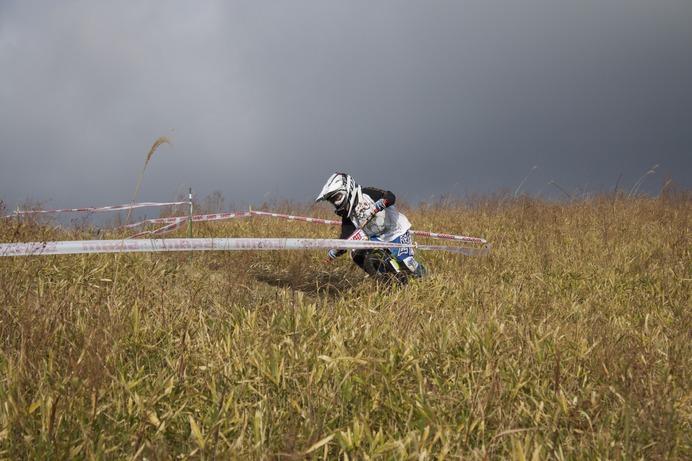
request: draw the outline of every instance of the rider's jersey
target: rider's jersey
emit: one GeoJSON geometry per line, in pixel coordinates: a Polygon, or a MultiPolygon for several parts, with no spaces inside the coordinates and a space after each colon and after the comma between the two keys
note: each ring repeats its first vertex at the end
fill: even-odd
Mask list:
{"type": "Polygon", "coordinates": [[[406,216],[399,212],[394,205],[396,198],[392,192],[370,187],[358,188],[358,196],[353,209],[349,216],[342,216],[342,225],[340,238],[345,239],[350,236],[367,221],[374,209],[374,203],[380,199],[386,199],[388,207],[378,213],[362,228],[368,237],[374,237],[382,241],[389,242],[403,235],[410,229],[411,225],[406,216]]]}

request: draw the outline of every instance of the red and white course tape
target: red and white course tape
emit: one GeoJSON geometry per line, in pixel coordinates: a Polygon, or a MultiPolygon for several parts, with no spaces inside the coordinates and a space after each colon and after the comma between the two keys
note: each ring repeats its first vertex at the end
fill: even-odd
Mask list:
{"type": "Polygon", "coordinates": [[[341,249],[401,248],[411,246],[417,249],[428,250],[448,251],[470,256],[482,256],[490,252],[489,248],[469,248],[454,246],[424,245],[406,245],[384,242],[356,240],[328,239],[264,238],[189,238],[183,239],[114,240],[95,240],[14,243],[0,244],[0,256],[50,255],[137,252],[197,251],[210,250],[218,251],[241,250],[300,250],[341,249]]]}
{"type": "MultiPolygon", "coordinates": [[[[132,239],[145,236],[158,235],[174,231],[190,220],[190,217],[172,217],[170,218],[159,218],[147,220],[116,228],[112,230],[134,228],[146,224],[152,224],[159,223],[168,225],[152,231],[144,231],[125,238],[132,239]]],[[[247,217],[252,216],[252,212],[240,212],[236,213],[226,213],[202,215],[197,215],[192,217],[192,222],[200,222],[232,219],[239,217],[247,217]]]]}
{"type": "MultiPolygon", "coordinates": [[[[272,238],[221,238],[213,239],[205,238],[132,240],[139,237],[158,235],[173,231],[189,221],[198,222],[225,220],[243,217],[262,216],[313,223],[332,225],[342,225],[341,221],[304,217],[261,211],[246,211],[248,212],[225,213],[150,219],[113,229],[132,229],[145,224],[167,224],[163,227],[150,231],[144,231],[121,240],[68,241],[16,243],[0,244],[0,256],[45,255],[133,252],[182,251],[207,250],[289,250],[397,248],[410,246],[423,250],[449,251],[469,256],[483,256],[489,254],[491,246],[486,240],[480,238],[411,230],[412,235],[484,245],[482,249],[456,246],[430,245],[408,245],[366,240],[272,238]]],[[[110,206],[53,210],[17,211],[5,218],[23,214],[110,211],[145,207],[186,205],[191,202],[148,202],[110,206]]]]}
{"type": "MultiPolygon", "coordinates": [[[[437,233],[424,231],[410,230],[412,235],[442,239],[461,241],[469,243],[476,243],[486,245],[489,243],[484,239],[474,237],[460,236],[441,233],[437,233]]],[[[299,221],[332,225],[342,225],[341,221],[304,217],[295,216],[261,211],[250,211],[251,215],[264,216],[299,221]]]]}
{"type": "Polygon", "coordinates": [[[62,213],[69,212],[94,212],[109,211],[147,207],[160,207],[167,206],[186,205],[191,202],[168,202],[164,203],[154,202],[143,202],[141,203],[108,206],[98,207],[76,208],[68,209],[46,210],[18,210],[9,215],[3,216],[6,218],[24,214],[62,213]]]}
{"type": "MultiPolygon", "coordinates": [[[[154,218],[114,228],[111,230],[129,229],[138,227],[147,224],[168,224],[183,223],[187,222],[190,218],[189,216],[182,216],[178,217],[154,218]]],[[[241,217],[251,217],[255,212],[249,212],[221,213],[216,214],[196,215],[192,217],[192,222],[198,222],[222,220],[226,220],[241,217]]]]}
{"type": "Polygon", "coordinates": [[[304,222],[323,224],[334,225],[340,225],[343,223],[340,221],[323,219],[307,217],[303,217],[283,214],[269,212],[259,211],[249,211],[253,215],[260,216],[264,216],[304,222]]]}
{"type": "MultiPolygon", "coordinates": [[[[232,219],[242,217],[261,216],[313,223],[332,225],[342,225],[341,221],[296,216],[283,214],[260,211],[249,211],[247,212],[227,213],[203,215],[197,215],[192,217],[193,222],[200,222],[232,219]]],[[[135,238],[148,235],[157,235],[172,231],[190,219],[189,217],[172,217],[164,218],[152,219],[135,223],[115,229],[134,228],[146,224],[171,224],[169,225],[153,231],[145,231],[127,238],[135,238]]],[[[461,236],[449,234],[424,231],[410,230],[411,234],[417,236],[459,241],[462,242],[489,245],[485,239],[475,237],[461,236]]]]}

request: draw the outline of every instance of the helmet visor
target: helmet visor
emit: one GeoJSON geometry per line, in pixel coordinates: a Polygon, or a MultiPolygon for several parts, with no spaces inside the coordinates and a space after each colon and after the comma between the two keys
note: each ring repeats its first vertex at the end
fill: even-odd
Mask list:
{"type": "Polygon", "coordinates": [[[344,201],[346,195],[345,192],[341,191],[335,191],[335,192],[325,197],[325,199],[331,203],[336,206],[340,206],[344,201]]]}

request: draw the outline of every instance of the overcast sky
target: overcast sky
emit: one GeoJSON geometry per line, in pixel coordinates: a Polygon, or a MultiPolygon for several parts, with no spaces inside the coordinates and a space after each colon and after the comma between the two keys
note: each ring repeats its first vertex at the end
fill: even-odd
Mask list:
{"type": "Polygon", "coordinates": [[[240,203],[258,205],[267,200],[313,200],[332,171],[350,172],[360,184],[384,187],[415,203],[451,193],[468,194],[507,190],[554,196],[561,193],[549,181],[573,193],[631,189],[653,165],[661,165],[641,183],[641,191],[656,195],[668,176],[687,189],[692,185],[692,1],[686,0],[417,0],[184,1],[180,0],[0,0],[0,197],[10,210],[27,199],[45,202],[46,209],[129,203],[150,146],[160,135],[172,138],[173,146],[161,145],[146,168],[137,201],[171,201],[192,187],[199,199],[218,190],[226,198],[226,209],[240,203]]]}

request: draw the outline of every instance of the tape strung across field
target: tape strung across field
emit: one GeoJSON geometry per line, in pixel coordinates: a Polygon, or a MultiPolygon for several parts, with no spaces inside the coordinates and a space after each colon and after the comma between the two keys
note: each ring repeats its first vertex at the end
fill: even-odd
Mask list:
{"type": "MultiPolygon", "coordinates": [[[[149,219],[115,228],[111,230],[133,229],[148,224],[167,224],[157,230],[145,231],[126,237],[128,239],[164,234],[176,230],[191,219],[195,222],[203,222],[232,219],[241,217],[262,216],[305,222],[332,225],[341,225],[341,221],[297,216],[268,212],[251,210],[246,212],[223,213],[188,216],[170,217],[149,219]]],[[[0,218],[9,218],[22,215],[73,212],[91,212],[110,211],[146,207],[158,207],[182,205],[189,205],[190,201],[179,201],[175,202],[147,202],[107,206],[49,210],[18,210],[9,215],[1,216],[0,218]]],[[[412,235],[474,243],[489,246],[488,242],[484,239],[480,238],[411,230],[412,235]]]]}
{"type": "MultiPolygon", "coordinates": [[[[483,256],[489,254],[491,246],[487,241],[481,238],[461,236],[422,231],[410,230],[411,235],[484,245],[482,249],[457,246],[431,245],[406,245],[374,241],[360,241],[336,239],[258,238],[194,238],[133,240],[140,237],[159,235],[173,231],[186,223],[225,220],[243,217],[262,216],[305,222],[339,226],[341,221],[295,216],[277,213],[251,210],[246,212],[224,213],[151,219],[119,227],[112,230],[132,229],[147,224],[166,224],[159,229],[140,232],[120,240],[101,240],[38,242],[0,244],[0,256],[15,256],[103,253],[140,252],[194,251],[205,250],[275,250],[360,249],[413,247],[422,250],[432,250],[453,252],[469,256],[483,256]]],[[[186,205],[191,202],[144,202],[138,203],[99,207],[47,210],[16,211],[11,215],[1,217],[8,218],[25,214],[46,213],[109,211],[144,207],[186,205]]]]}
{"type": "Polygon", "coordinates": [[[0,256],[54,255],[135,252],[201,251],[258,250],[298,250],[343,249],[401,248],[410,246],[422,250],[448,251],[470,256],[482,256],[488,254],[490,250],[489,246],[484,248],[470,248],[455,246],[427,245],[404,245],[385,242],[332,239],[261,238],[185,238],[183,239],[116,240],[94,240],[12,243],[0,244],[0,256]]]}
{"type": "MultiPolygon", "coordinates": [[[[296,221],[341,226],[341,221],[323,219],[297,216],[268,212],[260,211],[248,211],[246,212],[224,213],[215,214],[197,215],[192,217],[192,222],[203,222],[234,219],[243,217],[262,216],[296,221]]],[[[131,239],[138,238],[144,236],[158,235],[173,231],[189,221],[190,217],[171,217],[167,218],[161,218],[151,219],[127,225],[116,229],[129,229],[138,227],[147,224],[166,224],[168,225],[152,231],[144,231],[126,238],[131,239]]],[[[424,231],[410,230],[411,235],[458,241],[462,242],[478,244],[489,246],[488,242],[482,238],[462,236],[424,231]]]]}
{"type": "Polygon", "coordinates": [[[189,205],[190,202],[179,202],[146,202],[129,204],[95,207],[93,207],[47,210],[15,210],[11,215],[2,216],[2,218],[9,218],[20,215],[31,214],[65,213],[74,212],[93,212],[112,211],[148,207],[158,207],[182,205],[189,205]]]}

